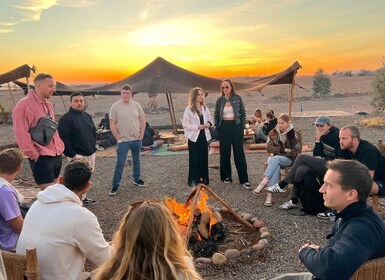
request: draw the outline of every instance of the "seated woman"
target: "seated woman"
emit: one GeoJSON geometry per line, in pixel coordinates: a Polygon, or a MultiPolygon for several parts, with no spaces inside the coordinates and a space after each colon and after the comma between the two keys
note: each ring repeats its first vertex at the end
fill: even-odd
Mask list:
{"type": "Polygon", "coordinates": [[[277,120],[274,114],[274,111],[270,109],[266,112],[266,121],[259,125],[256,131],[256,133],[255,137],[256,143],[265,142],[267,141],[268,135],[271,130],[275,128],[277,124],[277,120]]]}
{"type": "Polygon", "coordinates": [[[150,126],[148,122],[146,122],[146,126],[144,135],[142,141],[142,149],[146,150],[153,149],[164,144],[164,140],[159,139],[157,140],[156,138],[158,134],[156,130],[155,130],[150,126]]]}
{"type": "MultiPolygon", "coordinates": [[[[290,121],[290,117],[286,114],[281,114],[278,118],[278,124],[274,129],[270,131],[267,143],[267,152],[271,155],[268,161],[268,166],[265,171],[263,180],[253,192],[255,195],[261,194],[261,191],[268,185],[270,186],[266,189],[271,192],[275,190],[278,185],[279,174],[281,167],[290,166],[293,162],[299,153],[301,148],[298,135],[294,130],[294,128],[290,121]]],[[[266,206],[272,206],[272,196],[268,195],[264,204],[266,206]]],[[[285,190],[279,191],[284,192],[285,190]]]]}
{"type": "Polygon", "coordinates": [[[200,275],[195,271],[190,255],[184,246],[174,218],[168,208],[161,203],[156,201],[140,201],[129,206],[128,211],[121,220],[119,228],[114,237],[113,244],[115,251],[108,261],[98,268],[94,279],[99,280],[119,280],[156,279],[163,280],[170,279],[177,280],[181,279],[186,280],[201,279],[200,275]]]}

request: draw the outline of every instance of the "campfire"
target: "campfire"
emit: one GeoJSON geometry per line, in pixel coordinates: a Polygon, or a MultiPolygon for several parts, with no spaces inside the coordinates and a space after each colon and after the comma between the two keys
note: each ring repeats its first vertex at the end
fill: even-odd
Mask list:
{"type": "MultiPolygon", "coordinates": [[[[209,258],[214,255],[219,254],[217,252],[227,248],[227,246],[223,247],[226,240],[230,242],[235,241],[242,244],[239,246],[240,249],[250,247],[247,254],[250,255],[257,249],[250,246],[253,241],[258,241],[260,238],[257,228],[261,228],[265,224],[261,221],[258,221],[254,216],[254,221],[252,215],[245,213],[237,213],[221,199],[209,188],[203,184],[199,184],[192,192],[186,203],[180,203],[173,199],[167,196],[165,202],[174,215],[180,227],[182,236],[184,238],[186,246],[188,246],[195,258],[209,258]],[[221,212],[227,213],[227,215],[231,214],[232,218],[236,220],[238,228],[234,230],[234,226],[229,228],[224,221],[221,212]],[[217,200],[223,207],[218,209],[207,204],[209,199],[209,195],[217,200]],[[239,234],[247,234],[251,235],[252,241],[248,241],[239,234]],[[239,228],[239,226],[247,227],[247,230],[239,228]],[[257,222],[253,225],[248,221],[257,222]],[[236,239],[233,235],[238,235],[236,239]],[[243,217],[239,214],[242,214],[246,217],[243,217]]],[[[234,251],[235,249],[229,249],[234,251]]]]}

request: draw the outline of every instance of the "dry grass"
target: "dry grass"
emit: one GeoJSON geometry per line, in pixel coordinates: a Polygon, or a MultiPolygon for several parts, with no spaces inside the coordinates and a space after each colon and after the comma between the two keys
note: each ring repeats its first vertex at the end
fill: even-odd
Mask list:
{"type": "Polygon", "coordinates": [[[381,117],[375,117],[371,118],[363,119],[361,121],[361,124],[366,126],[369,127],[381,127],[385,126],[385,119],[381,117]]]}

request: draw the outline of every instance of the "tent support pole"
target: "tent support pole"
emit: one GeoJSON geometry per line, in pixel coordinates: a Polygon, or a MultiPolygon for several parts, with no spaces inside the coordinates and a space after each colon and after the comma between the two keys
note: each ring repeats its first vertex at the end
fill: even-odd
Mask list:
{"type": "Polygon", "coordinates": [[[172,98],[172,96],[170,92],[167,92],[166,95],[169,108],[170,115],[172,124],[173,130],[174,135],[178,135],[177,128],[175,113],[172,98]]]}
{"type": "Polygon", "coordinates": [[[291,117],[292,110],[293,94],[295,82],[295,78],[297,71],[294,71],[293,77],[290,89],[289,105],[289,109],[288,112],[290,119],[291,117]]]}
{"type": "Polygon", "coordinates": [[[7,83],[9,90],[10,95],[12,102],[14,108],[15,105],[15,101],[11,88],[9,83],[7,83]]]}

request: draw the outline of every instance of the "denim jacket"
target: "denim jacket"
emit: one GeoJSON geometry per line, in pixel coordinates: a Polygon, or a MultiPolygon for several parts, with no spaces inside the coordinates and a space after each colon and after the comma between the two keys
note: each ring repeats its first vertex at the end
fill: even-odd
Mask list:
{"type": "MultiPolygon", "coordinates": [[[[243,101],[240,95],[236,94],[232,94],[229,99],[234,112],[235,122],[238,126],[239,124],[243,127],[245,127],[246,121],[246,113],[243,101]]],[[[220,126],[222,121],[223,115],[223,110],[225,106],[226,102],[226,97],[222,96],[217,99],[215,108],[214,119],[214,123],[217,130],[220,126]]]]}

